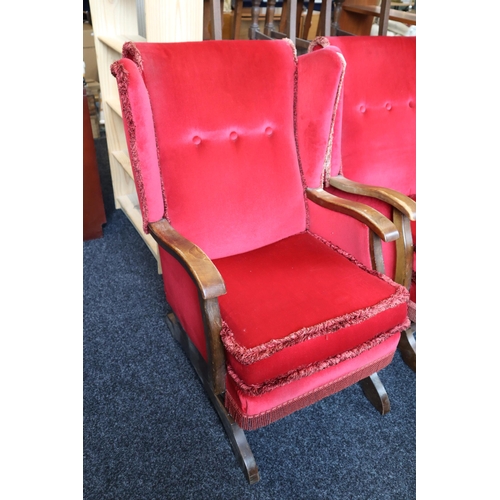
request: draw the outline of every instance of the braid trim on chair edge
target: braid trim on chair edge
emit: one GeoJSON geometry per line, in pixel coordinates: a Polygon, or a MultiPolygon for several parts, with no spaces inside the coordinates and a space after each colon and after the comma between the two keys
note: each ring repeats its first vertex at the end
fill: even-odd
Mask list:
{"type": "Polygon", "coordinates": [[[357,370],[295,398],[263,412],[253,415],[248,415],[243,413],[242,409],[234,400],[230,393],[226,390],[225,397],[225,406],[238,425],[244,430],[254,430],[272,423],[333,394],[338,392],[383,369],[392,361],[394,353],[389,354],[357,370]]]}
{"type": "Polygon", "coordinates": [[[393,281],[387,276],[365,266],[349,253],[315,234],[307,232],[343,256],[368,273],[392,285],[395,289],[394,293],[389,297],[371,306],[351,312],[313,326],[303,328],[282,338],[274,339],[251,348],[245,347],[237,342],[233,332],[226,322],[222,319],[221,339],[227,351],[241,364],[248,365],[269,357],[286,348],[319,336],[330,334],[352,325],[359,324],[375,316],[384,310],[394,308],[404,304],[408,304],[409,298],[409,293],[407,289],[393,281]]]}

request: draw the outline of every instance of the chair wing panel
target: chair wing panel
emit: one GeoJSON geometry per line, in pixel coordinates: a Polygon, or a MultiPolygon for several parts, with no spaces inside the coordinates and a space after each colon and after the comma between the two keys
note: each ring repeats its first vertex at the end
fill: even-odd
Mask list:
{"type": "Polygon", "coordinates": [[[165,213],[165,208],[162,183],[158,161],[155,131],[149,98],[140,70],[131,60],[123,59],[112,64],[111,71],[117,80],[124,123],[125,133],[139,201],[143,220],[143,230],[149,234],[148,223],[157,221],[163,218],[165,213]]]}
{"type": "Polygon", "coordinates": [[[304,191],[298,163],[294,131],[294,101],[297,64],[294,50],[287,41],[247,41],[249,40],[172,44],[137,43],[133,52],[140,64],[151,103],[167,206],[167,217],[175,229],[204,250],[210,258],[214,258],[251,250],[304,230],[306,222],[304,191]]]}
{"type": "Polygon", "coordinates": [[[299,148],[306,185],[313,188],[323,187],[330,176],[330,164],[332,154],[337,155],[340,149],[341,131],[340,123],[342,119],[341,90],[345,66],[345,60],[339,52],[332,47],[303,55],[298,58],[298,65],[299,77],[297,103],[297,132],[299,148]]]}

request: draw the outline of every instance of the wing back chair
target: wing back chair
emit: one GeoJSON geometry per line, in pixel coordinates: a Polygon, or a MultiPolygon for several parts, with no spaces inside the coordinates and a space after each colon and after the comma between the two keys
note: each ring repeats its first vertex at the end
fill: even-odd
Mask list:
{"type": "Polygon", "coordinates": [[[383,415],[391,406],[378,374],[393,358],[402,331],[410,325],[407,316],[408,290],[379,272],[364,265],[353,256],[310,230],[310,207],[314,205],[329,215],[338,211],[361,222],[382,240],[394,240],[399,234],[393,223],[370,207],[325,193],[320,182],[326,159],[323,145],[330,140],[344,69],[344,59],[334,50],[327,49],[297,59],[294,47],[288,40],[268,41],[235,41],[124,44],[122,58],[110,67],[117,81],[131,163],[146,234],[151,234],[159,244],[166,299],[172,309],[167,324],[193,364],[223,424],[239,463],[250,484],[259,480],[259,472],[244,433],[276,421],[359,381],[365,395],[383,415]],[[314,111],[327,99],[331,112],[320,119],[314,111]],[[311,139],[298,151],[298,137],[311,139]]]}
{"type": "MultiPolygon", "coordinates": [[[[325,177],[325,185],[328,192],[368,204],[391,219],[397,226],[401,236],[396,242],[383,244],[383,251],[386,274],[410,290],[409,315],[413,325],[401,337],[400,350],[404,360],[412,369],[416,371],[416,342],[414,336],[416,328],[416,37],[339,36],[335,37],[319,37],[312,42],[309,50],[314,53],[326,47],[335,47],[341,51],[347,62],[342,92],[342,100],[335,132],[338,147],[334,148],[331,160],[331,169],[325,177]]],[[[335,241],[352,252],[366,264],[370,263],[371,257],[363,238],[347,230],[335,241]]],[[[331,232],[329,227],[330,221],[317,219],[313,222],[315,230],[328,239],[331,232]]]]}

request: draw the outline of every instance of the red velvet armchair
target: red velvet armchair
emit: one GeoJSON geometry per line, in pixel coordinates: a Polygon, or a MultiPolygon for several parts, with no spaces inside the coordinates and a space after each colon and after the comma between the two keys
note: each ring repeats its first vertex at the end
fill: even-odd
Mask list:
{"type": "MultiPolygon", "coordinates": [[[[401,237],[394,242],[382,244],[385,267],[385,274],[410,290],[409,314],[412,324],[402,335],[399,347],[402,356],[407,365],[416,371],[416,343],[414,335],[416,328],[416,37],[357,37],[341,36],[337,37],[319,37],[311,43],[309,51],[317,52],[323,47],[334,46],[341,51],[347,63],[343,85],[343,93],[335,129],[336,145],[331,156],[331,169],[325,176],[325,190],[330,193],[368,204],[392,220],[398,228],[401,237]]],[[[367,232],[351,222],[346,222],[343,233],[334,235],[336,243],[346,248],[366,264],[370,263],[373,257],[367,249],[367,232]]],[[[327,239],[332,239],[331,221],[317,217],[312,222],[313,230],[327,239]]]]}
{"type": "Polygon", "coordinates": [[[349,253],[310,230],[310,212],[313,205],[328,215],[338,212],[354,218],[386,242],[399,237],[393,222],[368,206],[336,197],[321,188],[327,156],[323,145],[330,142],[345,61],[336,51],[329,48],[298,58],[290,41],[221,41],[124,44],[123,57],[110,68],[117,80],[132,167],[145,229],[159,244],[166,299],[174,312],[167,317],[169,329],[187,353],[221,419],[235,453],[250,484],[259,480],[259,471],[243,431],[267,425],[359,381],[366,396],[383,415],[390,409],[389,399],[377,373],[392,361],[402,331],[408,328],[408,290],[381,273],[364,265],[349,253]],[[320,118],[315,110],[327,101],[330,112],[320,118]]]}

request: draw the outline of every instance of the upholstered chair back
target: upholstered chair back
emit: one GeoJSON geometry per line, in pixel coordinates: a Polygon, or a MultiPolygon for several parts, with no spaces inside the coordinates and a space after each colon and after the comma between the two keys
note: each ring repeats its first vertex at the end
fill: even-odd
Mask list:
{"type": "MultiPolygon", "coordinates": [[[[289,42],[217,41],[217,50],[210,49],[213,42],[179,44],[172,50],[173,44],[140,43],[125,45],[123,65],[115,67],[117,72],[125,68],[131,78],[144,79],[142,96],[137,95],[138,103],[151,107],[155,144],[150,144],[149,157],[157,154],[156,171],[151,171],[152,183],[147,178],[138,189],[145,224],[165,216],[180,233],[203,249],[210,258],[219,258],[251,250],[303,231],[306,226],[304,190],[299,167],[294,132],[294,105],[296,94],[297,65],[294,47],[289,42]],[[154,215],[150,206],[157,204],[154,215]]],[[[131,154],[132,164],[142,159],[131,154]]]]}
{"type": "Polygon", "coordinates": [[[331,171],[333,177],[341,172],[347,178],[368,184],[387,186],[408,196],[415,195],[416,188],[416,37],[362,37],[328,37],[330,45],[339,48],[347,62],[343,90],[341,148],[334,149],[331,171]]]}

